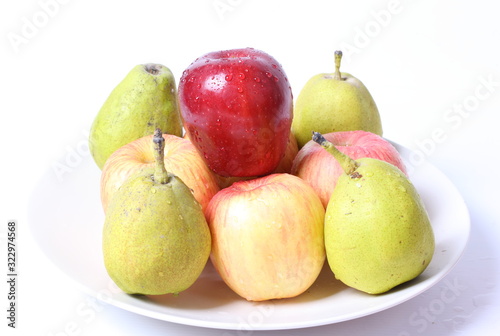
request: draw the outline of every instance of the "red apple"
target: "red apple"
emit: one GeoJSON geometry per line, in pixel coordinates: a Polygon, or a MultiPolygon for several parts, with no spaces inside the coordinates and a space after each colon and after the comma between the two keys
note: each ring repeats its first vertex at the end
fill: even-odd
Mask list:
{"type": "Polygon", "coordinates": [[[273,173],[291,173],[293,162],[295,158],[298,153],[298,144],[294,134],[290,132],[290,134],[285,152],[284,156],[278,165],[273,171],[273,173]]]}
{"type": "MultiPolygon", "coordinates": [[[[292,173],[308,182],[318,194],[325,208],[329,202],[331,194],[336,184],[338,178],[343,172],[340,165],[331,154],[326,151],[318,144],[311,140],[299,151],[293,163],[292,169],[292,173]]],[[[397,166],[400,170],[406,174],[406,169],[400,155],[391,143],[376,134],[364,131],[343,131],[324,134],[325,138],[334,144],[337,149],[354,159],[368,157],[383,160],[397,166]]]]}
{"type": "Polygon", "coordinates": [[[261,51],[251,48],[246,48],[208,53],[195,60],[182,74],[179,85],[179,103],[184,126],[193,143],[206,160],[209,167],[218,175],[246,177],[269,174],[275,169],[284,155],[291,127],[293,102],[292,91],[284,71],[279,63],[271,56],[261,51]]]}
{"type": "MultiPolygon", "coordinates": [[[[290,133],[289,139],[285,153],[284,157],[283,157],[278,165],[273,171],[272,173],[291,173],[292,164],[294,159],[298,152],[298,146],[297,141],[293,133],[290,133]]],[[[235,182],[240,181],[252,179],[257,177],[227,177],[214,174],[216,178],[218,184],[221,189],[225,188],[229,186],[235,182]]]]}
{"type": "Polygon", "coordinates": [[[237,182],[216,194],[209,204],[206,214],[212,235],[212,246],[211,261],[226,284],[240,296],[250,301],[257,301],[298,296],[309,288],[317,278],[324,263],[325,253],[323,230],[325,211],[319,198],[311,187],[304,180],[289,174],[272,174],[257,179],[237,182]]]}
{"type": "MultiPolygon", "coordinates": [[[[192,190],[195,198],[205,211],[210,200],[219,190],[214,175],[207,166],[204,161],[190,141],[170,134],[162,134],[165,141],[164,158],[165,166],[167,171],[176,175],[192,190]]],[[[115,192],[129,176],[144,170],[154,167],[154,155],[152,143],[152,135],[140,138],[125,145],[114,152],[108,159],[103,167],[101,178],[101,201],[105,212],[109,202],[115,192]]]]}

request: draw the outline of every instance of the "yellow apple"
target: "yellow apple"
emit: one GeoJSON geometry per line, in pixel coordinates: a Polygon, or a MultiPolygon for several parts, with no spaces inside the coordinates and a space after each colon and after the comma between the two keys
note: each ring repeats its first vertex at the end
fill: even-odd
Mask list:
{"type": "Polygon", "coordinates": [[[282,173],[245,181],[236,182],[215,195],[210,202],[206,214],[212,235],[212,246],[211,261],[226,284],[236,293],[247,300],[254,301],[294,297],[305,291],[315,282],[325,261],[324,231],[323,231],[325,211],[319,198],[311,187],[303,180],[293,175],[282,173]]]}
{"type": "MultiPolygon", "coordinates": [[[[164,161],[166,170],[176,175],[192,190],[195,197],[205,211],[210,200],[219,190],[215,177],[195,148],[190,141],[174,135],[166,134],[162,134],[165,140],[164,161]]],[[[144,170],[144,169],[154,167],[154,156],[152,142],[152,135],[140,138],[125,145],[114,152],[108,159],[103,167],[101,178],[101,201],[105,212],[109,202],[115,192],[129,176],[144,170]]]]}

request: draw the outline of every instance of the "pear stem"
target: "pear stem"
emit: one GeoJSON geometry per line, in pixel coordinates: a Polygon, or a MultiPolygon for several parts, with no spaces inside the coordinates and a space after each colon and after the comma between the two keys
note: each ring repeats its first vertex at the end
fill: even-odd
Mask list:
{"type": "Polygon", "coordinates": [[[158,128],[154,131],[153,141],[155,164],[154,181],[161,184],[165,184],[169,182],[169,176],[166,170],[164,162],[164,156],[165,140],[162,135],[162,131],[158,128]]]}
{"type": "Polygon", "coordinates": [[[318,132],[313,132],[312,140],[320,145],[328,152],[333,155],[340,165],[346,174],[352,177],[359,165],[357,162],[345,154],[341,152],[329,141],[325,139],[323,135],[318,132]]]}
{"type": "Polygon", "coordinates": [[[338,50],[334,52],[335,56],[335,72],[333,76],[334,79],[336,80],[340,80],[342,79],[340,71],[340,67],[342,56],[342,51],[338,50]]]}

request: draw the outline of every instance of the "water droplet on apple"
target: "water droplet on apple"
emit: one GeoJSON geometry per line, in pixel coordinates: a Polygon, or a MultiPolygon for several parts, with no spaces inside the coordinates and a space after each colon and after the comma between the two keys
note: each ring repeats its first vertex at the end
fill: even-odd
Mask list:
{"type": "Polygon", "coordinates": [[[229,74],[225,76],[225,80],[227,81],[231,81],[233,76],[231,75],[233,74],[229,74]]]}
{"type": "Polygon", "coordinates": [[[265,73],[268,78],[271,78],[272,76],[273,75],[269,72],[267,72],[265,73]]]}
{"type": "Polygon", "coordinates": [[[275,76],[273,76],[274,81],[277,82],[279,81],[279,78],[275,76]]]}
{"type": "Polygon", "coordinates": [[[243,88],[242,87],[238,87],[237,90],[240,94],[241,93],[243,92],[243,88]]]}
{"type": "Polygon", "coordinates": [[[254,79],[258,84],[261,80],[259,77],[255,77],[254,79]]]}
{"type": "Polygon", "coordinates": [[[272,64],[272,67],[276,69],[279,67],[275,64],[272,64]]]}
{"type": "Polygon", "coordinates": [[[245,75],[243,73],[239,73],[241,74],[238,74],[238,78],[242,80],[246,79],[245,78],[245,75]]]}

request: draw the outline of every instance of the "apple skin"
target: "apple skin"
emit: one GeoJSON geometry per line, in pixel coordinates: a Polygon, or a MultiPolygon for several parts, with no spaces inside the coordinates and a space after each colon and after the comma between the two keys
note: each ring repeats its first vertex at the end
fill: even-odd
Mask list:
{"type": "MultiPolygon", "coordinates": [[[[343,172],[342,168],[335,158],[318,144],[311,140],[304,145],[299,151],[293,162],[292,173],[308,182],[317,193],[326,209],[332,192],[335,187],[338,178],[343,172]]],[[[354,160],[365,157],[373,158],[385,161],[394,165],[406,174],[406,169],[400,155],[391,143],[380,136],[373,133],[359,130],[357,131],[346,131],[323,134],[326,139],[334,144],[337,149],[346,154],[354,160]]]]}
{"type": "Polygon", "coordinates": [[[250,48],[211,52],[196,59],[183,73],[180,79],[178,92],[181,115],[185,129],[195,146],[204,157],[209,167],[218,175],[243,177],[260,176],[268,174],[276,168],[285,153],[293,116],[293,100],[292,91],[284,71],[280,64],[271,56],[261,51],[250,48]]]}
{"type": "Polygon", "coordinates": [[[211,199],[206,214],[212,236],[212,244],[211,261],[225,283],[237,294],[249,301],[259,301],[297,296],[309,288],[317,278],[325,260],[324,233],[324,209],[319,198],[311,187],[303,180],[295,176],[283,173],[270,175],[252,180],[236,182],[231,186],[222,190],[211,199]]]}
{"type": "MultiPolygon", "coordinates": [[[[298,144],[296,138],[291,132],[289,138],[284,156],[278,165],[273,171],[272,173],[291,173],[292,165],[295,158],[298,152],[298,144]]],[[[257,178],[257,177],[232,177],[221,176],[214,173],[216,179],[219,187],[221,189],[225,188],[231,185],[235,182],[257,178]]],[[[189,134],[186,133],[183,137],[190,140],[189,134]]]]}
{"type": "MultiPolygon", "coordinates": [[[[164,159],[165,167],[167,171],[176,175],[192,190],[195,198],[201,205],[203,210],[205,211],[210,200],[219,190],[215,177],[195,148],[190,141],[174,135],[166,134],[162,134],[165,140],[164,159]]],[[[114,152],[108,159],[103,167],[100,184],[101,202],[105,213],[107,211],[108,204],[116,190],[121,186],[126,179],[132,175],[153,167],[155,165],[152,139],[153,135],[149,135],[138,139],[123,146],[114,152]]]]}

